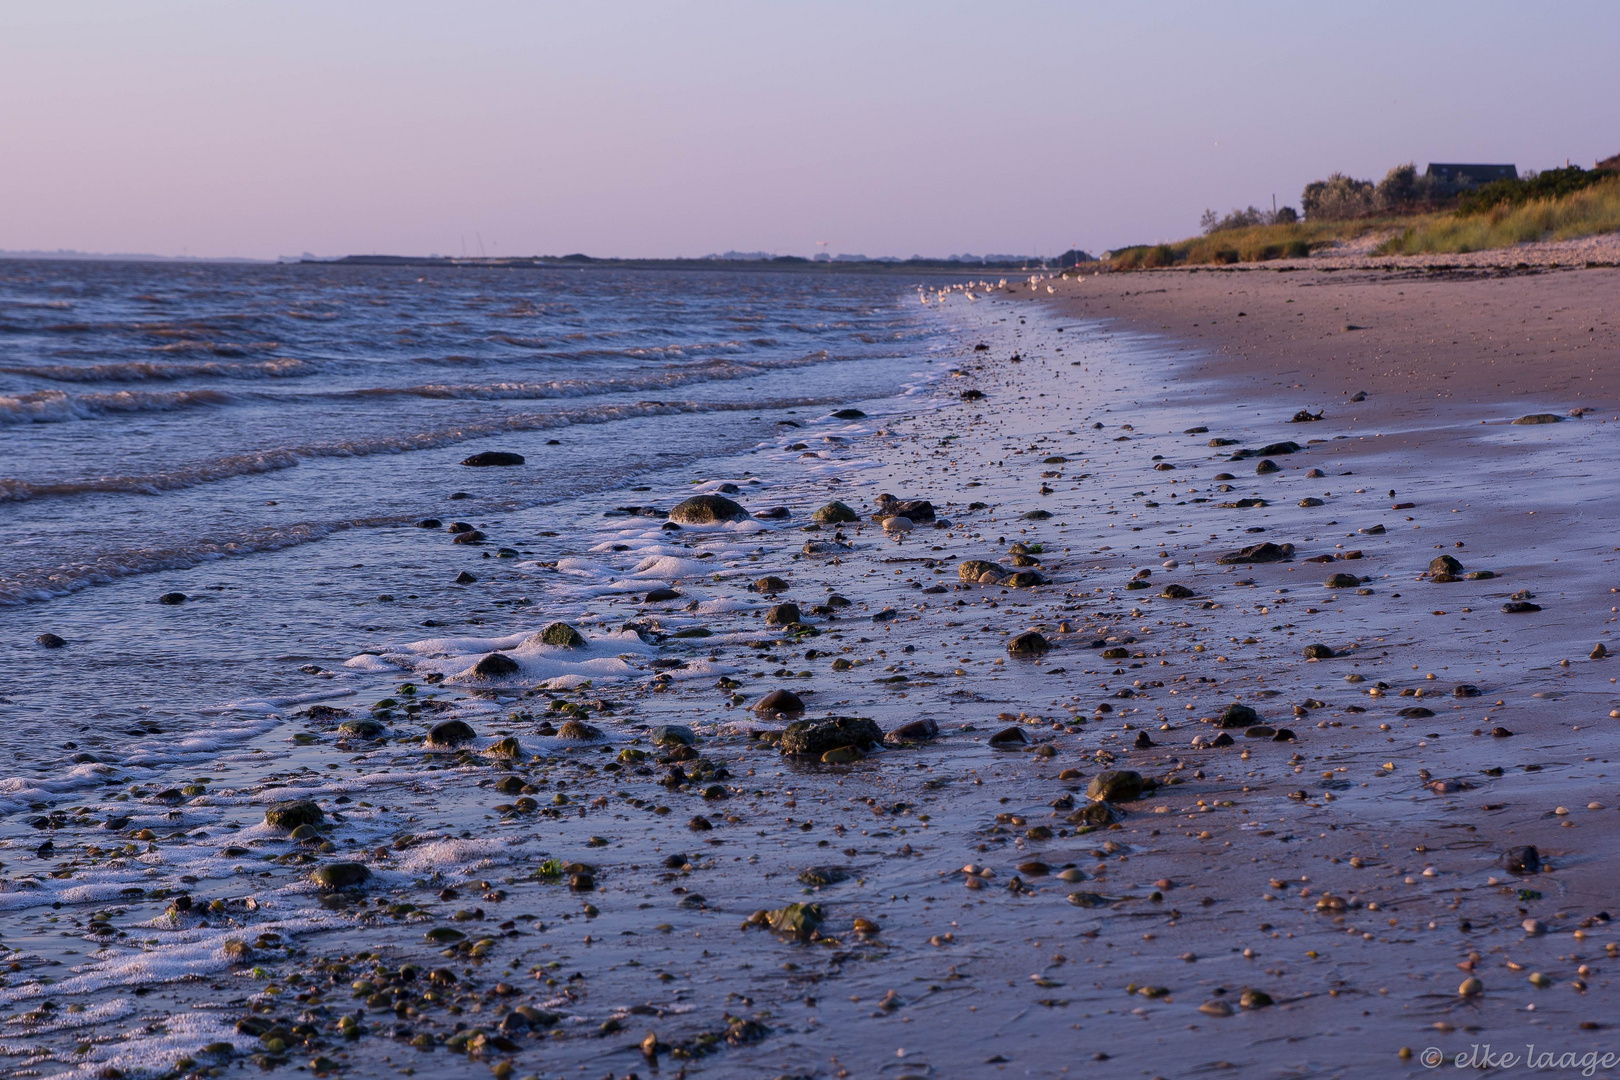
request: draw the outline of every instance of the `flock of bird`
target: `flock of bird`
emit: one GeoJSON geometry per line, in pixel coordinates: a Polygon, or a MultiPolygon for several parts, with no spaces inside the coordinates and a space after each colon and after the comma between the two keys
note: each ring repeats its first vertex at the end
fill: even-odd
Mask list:
{"type": "MultiPolygon", "coordinates": [[[[996,289],[1005,288],[1009,282],[1003,278],[994,284],[983,280],[966,282],[937,289],[931,292],[920,285],[916,287],[919,300],[924,306],[931,303],[944,304],[955,293],[961,293],[968,301],[974,301],[996,289]]],[[[1050,274],[1034,274],[1026,280],[1032,290],[1038,289],[1042,283],[1054,276],[1050,274]]],[[[1049,294],[1056,292],[1053,285],[1045,284],[1045,291],[1049,294]]]]}

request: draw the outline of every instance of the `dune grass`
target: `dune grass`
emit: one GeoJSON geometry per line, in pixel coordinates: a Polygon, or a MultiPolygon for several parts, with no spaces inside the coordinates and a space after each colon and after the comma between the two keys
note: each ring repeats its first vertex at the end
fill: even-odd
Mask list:
{"type": "Polygon", "coordinates": [[[1484,213],[1439,215],[1415,224],[1378,247],[1377,254],[1463,253],[1504,248],[1523,242],[1565,240],[1620,230],[1620,176],[1558,198],[1536,200],[1516,205],[1499,205],[1484,213]]]}
{"type": "Polygon", "coordinates": [[[1413,222],[1411,218],[1368,218],[1348,221],[1326,221],[1257,226],[1225,230],[1169,244],[1136,246],[1113,252],[1111,262],[1115,270],[1153,269],[1182,265],[1227,264],[1304,257],[1314,249],[1329,245],[1336,241],[1353,239],[1371,231],[1392,229],[1413,222]]]}

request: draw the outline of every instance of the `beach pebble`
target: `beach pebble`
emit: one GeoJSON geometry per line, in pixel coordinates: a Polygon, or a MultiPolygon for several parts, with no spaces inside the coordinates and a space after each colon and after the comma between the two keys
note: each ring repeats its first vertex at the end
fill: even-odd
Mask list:
{"type": "Polygon", "coordinates": [[[564,622],[552,622],[525,640],[524,645],[546,645],[570,648],[581,648],[587,645],[586,640],[578,630],[564,622]]]}
{"type": "Polygon", "coordinates": [[[1546,933],[1547,928],[1540,920],[1532,917],[1533,918],[1526,918],[1521,924],[1522,928],[1527,935],[1534,936],[1538,936],[1546,933]]]}
{"type": "Polygon", "coordinates": [[[472,675],[477,678],[504,678],[518,673],[521,669],[519,664],[506,654],[499,652],[492,652],[481,658],[472,668],[472,675]]]}
{"type": "Polygon", "coordinates": [[[883,528],[886,533],[901,535],[913,531],[914,525],[911,519],[903,516],[894,516],[883,519],[883,528]]]}
{"type": "Polygon", "coordinates": [[[1458,994],[1463,997],[1473,997],[1484,993],[1484,983],[1476,977],[1469,977],[1459,985],[1458,994]]]}
{"type": "Polygon", "coordinates": [[[992,735],[988,741],[988,745],[995,749],[1004,750],[1019,749],[1030,744],[1031,740],[1023,729],[1019,727],[1008,727],[992,735]]]}
{"type": "Polygon", "coordinates": [[[1213,1017],[1230,1017],[1234,1011],[1228,1003],[1219,999],[1212,999],[1199,1006],[1199,1011],[1213,1017]]]}
{"type": "Polygon", "coordinates": [[[765,618],[766,625],[787,626],[802,622],[802,617],[799,607],[793,603],[781,603],[771,607],[766,611],[765,618]]]}
{"type": "Polygon", "coordinates": [[[265,824],[272,828],[285,830],[290,832],[303,825],[317,825],[324,821],[324,813],[318,804],[308,799],[277,801],[265,810],[265,824]]]}
{"type": "Polygon", "coordinates": [[[837,524],[857,522],[860,516],[850,507],[841,501],[835,500],[824,505],[813,512],[812,518],[815,522],[823,524],[837,524]]]}
{"type": "Polygon", "coordinates": [[[889,731],[884,737],[884,743],[893,746],[905,745],[910,742],[930,739],[937,736],[939,729],[937,723],[930,717],[909,722],[889,731]]]}
{"type": "Polygon", "coordinates": [[[436,748],[449,748],[476,739],[476,734],[468,724],[460,720],[447,720],[435,725],[429,730],[425,745],[436,748]]]}
{"type": "Polygon", "coordinates": [[[1036,631],[1027,631],[1009,640],[1006,647],[1008,652],[1013,655],[1033,655],[1047,653],[1051,648],[1051,644],[1043,635],[1036,631]]]}
{"type": "Polygon", "coordinates": [[[697,495],[680,502],[671,509],[668,516],[670,521],[682,524],[708,524],[747,520],[749,515],[741,505],[721,495],[697,495]]]}
{"type": "Polygon", "coordinates": [[[1128,770],[1108,770],[1098,774],[1090,781],[1086,790],[1087,797],[1095,801],[1112,803],[1133,801],[1140,798],[1144,791],[1145,783],[1140,773],[1128,770]]]}
{"type": "Polygon", "coordinates": [[[777,689],[766,695],[754,705],[754,711],[764,715],[799,713],[806,709],[803,700],[791,690],[777,689]]]}
{"type": "Polygon", "coordinates": [[[525,459],[522,455],[510,452],[488,451],[469,456],[460,463],[464,466],[477,467],[497,467],[516,466],[525,464],[525,459]]]}

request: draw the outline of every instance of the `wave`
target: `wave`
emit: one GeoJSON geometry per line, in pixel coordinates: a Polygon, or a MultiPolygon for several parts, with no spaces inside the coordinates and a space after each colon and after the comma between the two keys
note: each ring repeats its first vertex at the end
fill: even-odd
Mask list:
{"type": "Polygon", "coordinates": [[[149,362],[145,361],[84,365],[0,365],[0,373],[30,377],[59,382],[127,382],[151,380],[174,380],[188,378],[221,378],[244,379],[294,377],[315,374],[320,368],[306,361],[289,358],[281,358],[257,362],[231,363],[212,361],[182,362],[149,362]]]}
{"type": "Polygon", "coordinates": [[[214,390],[196,390],[165,392],[122,391],[100,394],[71,395],[63,391],[49,390],[10,395],[0,394],[0,424],[41,423],[91,418],[113,413],[160,412],[186,408],[230,404],[233,399],[226,393],[214,390]]]}
{"type": "Polygon", "coordinates": [[[483,384],[426,384],[404,387],[384,387],[342,392],[338,395],[364,398],[402,396],[444,399],[542,399],[593,396],[598,394],[665,389],[698,382],[734,380],[768,375],[772,372],[832,362],[834,358],[823,350],[792,359],[744,362],[718,359],[636,374],[595,379],[560,379],[541,382],[506,382],[483,384]]]}
{"type": "Polygon", "coordinates": [[[713,412],[761,411],[826,405],[841,398],[796,398],[723,403],[646,401],[539,413],[525,413],[459,426],[411,434],[320,442],[221,457],[155,473],[84,478],[70,481],[38,482],[0,477],[0,503],[99,493],[153,494],[297,466],[300,460],[398,454],[439,448],[506,433],[606,423],[643,417],[713,412]]]}

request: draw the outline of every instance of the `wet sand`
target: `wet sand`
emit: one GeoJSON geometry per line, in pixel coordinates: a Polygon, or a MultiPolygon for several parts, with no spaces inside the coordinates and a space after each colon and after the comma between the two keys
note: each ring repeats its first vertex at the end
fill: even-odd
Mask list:
{"type": "MultiPolygon", "coordinates": [[[[357,643],[349,656],[300,658],[336,674],[355,719],[377,698],[389,740],[342,737],[335,718],[304,717],[210,770],[206,794],[165,800],[151,783],[123,809],[154,833],[123,855],[150,890],[120,906],[103,890],[13,935],[3,1047],[9,1066],[88,1075],[281,1063],[367,1076],[676,1076],[1418,1076],[1424,1049],[1620,1053],[1613,1030],[1616,690],[1612,660],[1587,657],[1615,626],[1613,413],[1513,426],[1519,414],[1614,405],[1606,309],[1617,278],[1598,270],[1474,281],[1291,275],[1125,275],[948,301],[941,312],[965,334],[947,376],[851,420],[807,416],[756,452],[713,462],[698,484],[619,493],[593,534],[544,538],[543,509],[477,523],[493,545],[534,546],[537,557],[475,562],[431,532],[400,582],[472,568],[489,637],[357,643]],[[778,687],[801,694],[809,717],[867,716],[886,731],[931,718],[940,735],[845,762],[779,753],[755,704],[778,687]],[[614,503],[669,507],[729,481],[751,513],[784,506],[792,516],[672,530],[614,503]],[[266,805],[296,794],[323,807],[322,835],[304,843],[259,823],[266,805]],[[939,521],[888,534],[872,518],[882,494],[932,501],[939,521]],[[1111,823],[1084,815],[1092,780],[1125,769],[1151,789],[1114,794],[1111,823]],[[815,935],[782,934],[749,919],[796,902],[821,905],[815,935]],[[1047,583],[1025,588],[963,582],[965,559],[1036,571],[1047,583]],[[585,650],[520,644],[567,601],[585,650]],[[320,896],[306,875],[338,859],[368,867],[368,882],[320,896]],[[458,748],[424,745],[429,724],[459,717],[477,734],[458,748]],[[1294,546],[1279,562],[1228,564],[1218,557],[1260,542],[1294,546]],[[805,532],[812,510],[838,498],[864,520],[805,532]],[[1439,583],[1423,576],[1440,554],[1495,577],[1439,583]],[[477,678],[471,665],[491,649],[515,655],[520,671],[477,678]],[[693,728],[693,755],[652,744],[660,724],[693,728]],[[1239,703],[1281,739],[1214,723],[1239,703]],[[768,626],[765,609],[788,599],[807,629],[768,626]],[[1539,870],[1510,872],[1503,854],[1535,844],[1539,870]],[[1033,630],[1051,651],[1018,656],[1008,643],[1033,630]],[[601,731],[581,741],[554,727],[573,717],[601,731]],[[749,588],[767,574],[789,584],[776,598],[749,588]],[[86,945],[119,932],[157,945],[86,945]]],[[[16,842],[6,855],[7,903],[52,866],[16,842]]],[[[100,805],[51,833],[86,872],[100,805]]]]}

